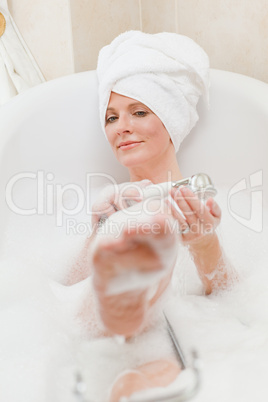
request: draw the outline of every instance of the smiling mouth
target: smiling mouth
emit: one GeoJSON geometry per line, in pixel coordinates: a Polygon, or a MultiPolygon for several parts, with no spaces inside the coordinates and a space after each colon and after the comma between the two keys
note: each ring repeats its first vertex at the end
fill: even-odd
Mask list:
{"type": "Polygon", "coordinates": [[[130,149],[142,143],[144,141],[140,141],[134,142],[135,141],[131,142],[126,142],[119,144],[118,148],[121,149],[130,149]]]}

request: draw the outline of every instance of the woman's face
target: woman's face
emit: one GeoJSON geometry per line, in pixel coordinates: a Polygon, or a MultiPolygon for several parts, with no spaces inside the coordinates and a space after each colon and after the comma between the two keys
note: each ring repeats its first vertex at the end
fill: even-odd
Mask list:
{"type": "Polygon", "coordinates": [[[148,107],[134,99],[117,94],[112,91],[106,113],[105,131],[110,144],[116,156],[120,163],[128,168],[156,163],[169,155],[171,150],[174,152],[174,148],[167,131],[165,127],[161,121],[148,107]]]}

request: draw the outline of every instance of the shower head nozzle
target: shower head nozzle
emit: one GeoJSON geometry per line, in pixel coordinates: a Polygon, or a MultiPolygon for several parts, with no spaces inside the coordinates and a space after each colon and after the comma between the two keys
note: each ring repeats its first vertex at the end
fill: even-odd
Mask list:
{"type": "Polygon", "coordinates": [[[186,179],[181,180],[173,183],[172,186],[175,187],[179,187],[182,185],[188,185],[191,189],[200,199],[205,200],[209,198],[210,197],[214,197],[217,193],[217,191],[214,186],[210,178],[207,174],[201,173],[192,176],[186,179]]]}

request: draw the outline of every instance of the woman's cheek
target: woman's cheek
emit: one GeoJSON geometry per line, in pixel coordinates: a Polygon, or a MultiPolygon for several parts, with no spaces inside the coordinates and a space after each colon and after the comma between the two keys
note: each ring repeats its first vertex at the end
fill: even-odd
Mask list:
{"type": "Polygon", "coordinates": [[[106,136],[111,147],[114,148],[115,146],[115,139],[113,135],[111,133],[109,129],[106,129],[106,136]]]}

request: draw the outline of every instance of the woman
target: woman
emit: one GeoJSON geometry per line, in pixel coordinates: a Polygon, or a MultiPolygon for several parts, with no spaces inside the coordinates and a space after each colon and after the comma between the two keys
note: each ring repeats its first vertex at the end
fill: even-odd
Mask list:
{"type": "MultiPolygon", "coordinates": [[[[79,275],[75,271],[71,282],[74,283],[92,274],[101,319],[108,334],[119,334],[130,337],[147,327],[151,308],[164,292],[170,282],[178,251],[178,245],[182,244],[188,247],[207,295],[215,289],[226,286],[229,277],[215,228],[220,223],[221,209],[211,197],[204,205],[187,186],[171,190],[169,197],[158,200],[143,200],[143,191],[145,187],[164,182],[183,179],[176,157],[176,153],[181,142],[198,120],[196,106],[201,93],[207,98],[209,65],[208,58],[204,51],[189,38],[171,33],[147,34],[137,31],[131,31],[120,35],[112,43],[101,50],[98,62],[99,94],[101,123],[110,145],[118,161],[129,170],[130,182],[121,185],[116,189],[105,189],[93,209],[93,224],[95,229],[85,248],[85,253],[92,258],[92,272],[87,263],[80,263],[79,275]],[[111,222],[121,227],[120,235],[115,237],[109,226],[111,222]],[[137,202],[129,208],[129,200],[137,202]]],[[[162,360],[144,365],[133,371],[121,376],[115,383],[111,393],[111,400],[115,401],[138,390],[155,386],[165,386],[174,380],[180,370],[179,366],[172,360],[162,360]]]]}

